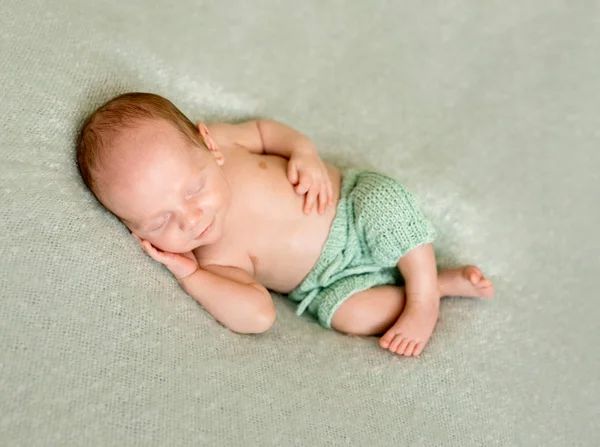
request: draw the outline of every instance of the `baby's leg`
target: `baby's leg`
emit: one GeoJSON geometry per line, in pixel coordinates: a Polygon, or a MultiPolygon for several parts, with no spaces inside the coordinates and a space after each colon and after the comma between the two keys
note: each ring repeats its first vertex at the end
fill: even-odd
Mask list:
{"type": "MultiPolygon", "coordinates": [[[[392,342],[395,338],[395,333],[391,332],[404,309],[406,300],[405,287],[380,286],[356,294],[347,299],[333,315],[332,324],[333,328],[341,332],[357,335],[380,335],[389,329],[385,336],[392,335],[392,342]]],[[[460,268],[441,271],[438,277],[440,292],[441,296],[485,297],[492,297],[494,290],[491,282],[483,277],[480,270],[474,266],[465,266],[460,268]]],[[[384,348],[392,350],[390,342],[383,343],[387,340],[383,337],[379,344],[384,348]]],[[[413,343],[413,351],[404,350],[405,355],[417,355],[414,349],[417,345],[413,343]]],[[[396,349],[400,342],[395,343],[396,349]]]]}
{"type": "Polygon", "coordinates": [[[432,333],[438,317],[441,292],[438,282],[436,262],[433,248],[431,244],[427,244],[418,247],[410,251],[398,261],[398,267],[405,281],[406,304],[404,310],[396,322],[381,339],[381,346],[399,354],[407,356],[413,355],[418,356],[427,343],[432,333]]]}
{"type": "Polygon", "coordinates": [[[339,332],[354,335],[381,335],[395,323],[405,306],[405,294],[404,287],[390,286],[376,287],[357,293],[346,299],[334,314],[331,321],[331,326],[339,332]]]}

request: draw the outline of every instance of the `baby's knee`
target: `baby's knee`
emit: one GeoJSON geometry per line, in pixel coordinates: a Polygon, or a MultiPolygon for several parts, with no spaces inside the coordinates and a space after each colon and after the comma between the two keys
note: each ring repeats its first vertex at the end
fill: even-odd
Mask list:
{"type": "Polygon", "coordinates": [[[405,298],[404,289],[400,287],[389,285],[382,285],[356,293],[344,301],[333,315],[331,327],[341,332],[354,335],[379,335],[385,332],[397,319],[403,310],[405,298]]]}
{"type": "Polygon", "coordinates": [[[331,325],[337,331],[350,335],[372,335],[376,334],[375,329],[372,323],[368,317],[368,312],[359,296],[365,292],[360,292],[345,300],[335,312],[332,318],[331,325]]]}
{"type": "Polygon", "coordinates": [[[358,306],[354,305],[353,302],[348,299],[337,309],[332,318],[331,323],[332,328],[342,333],[354,335],[358,335],[360,324],[358,317],[358,306]]]}

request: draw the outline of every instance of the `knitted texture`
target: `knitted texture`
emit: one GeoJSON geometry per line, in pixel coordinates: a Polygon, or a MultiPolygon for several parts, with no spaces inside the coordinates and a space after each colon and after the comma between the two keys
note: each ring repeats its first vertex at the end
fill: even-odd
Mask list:
{"type": "Polygon", "coordinates": [[[288,296],[295,301],[300,301],[297,311],[298,316],[308,309],[324,327],[330,328],[333,315],[345,299],[358,292],[380,285],[397,283],[401,278],[397,266],[398,260],[412,249],[431,242],[435,239],[435,230],[419,209],[415,196],[393,179],[379,173],[350,169],[343,174],[340,199],[330,233],[319,259],[307,278],[288,296]]]}

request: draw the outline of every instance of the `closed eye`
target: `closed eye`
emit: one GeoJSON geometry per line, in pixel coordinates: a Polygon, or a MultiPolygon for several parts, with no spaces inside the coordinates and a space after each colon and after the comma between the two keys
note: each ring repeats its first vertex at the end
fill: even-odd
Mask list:
{"type": "Polygon", "coordinates": [[[152,232],[160,230],[165,227],[169,220],[170,216],[170,214],[168,214],[164,216],[164,218],[157,224],[152,226],[150,230],[148,230],[152,232]]]}
{"type": "Polygon", "coordinates": [[[187,194],[187,196],[185,197],[189,198],[194,196],[201,192],[202,189],[204,185],[204,182],[202,182],[202,183],[198,185],[198,187],[194,189],[191,193],[187,194]]]}

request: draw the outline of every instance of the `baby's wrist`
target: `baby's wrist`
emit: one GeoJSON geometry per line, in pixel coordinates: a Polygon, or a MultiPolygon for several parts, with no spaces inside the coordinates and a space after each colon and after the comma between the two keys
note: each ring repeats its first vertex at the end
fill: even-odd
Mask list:
{"type": "Polygon", "coordinates": [[[197,265],[195,269],[190,273],[185,274],[180,276],[181,275],[178,275],[173,272],[174,275],[179,282],[181,282],[185,280],[193,275],[197,272],[199,271],[199,267],[197,265]]]}
{"type": "Polygon", "coordinates": [[[300,146],[295,147],[292,152],[292,157],[293,155],[308,156],[314,156],[318,155],[316,148],[316,146],[312,143],[308,144],[304,144],[300,146]]]}

